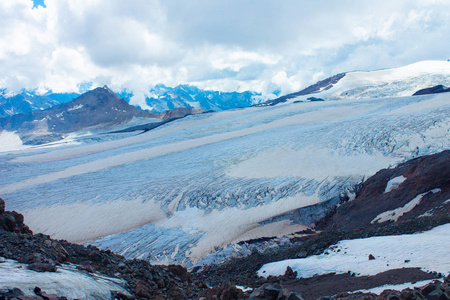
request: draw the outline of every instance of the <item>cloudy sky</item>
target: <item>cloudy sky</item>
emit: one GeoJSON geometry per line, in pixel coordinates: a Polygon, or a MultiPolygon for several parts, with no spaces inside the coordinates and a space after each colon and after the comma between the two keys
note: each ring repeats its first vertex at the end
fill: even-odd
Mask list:
{"type": "Polygon", "coordinates": [[[270,98],[272,92],[278,90],[283,94],[295,91],[334,74],[354,70],[368,70],[400,66],[422,60],[450,60],[450,0],[392,0],[388,1],[334,0],[287,0],[283,1],[255,0],[127,0],[0,0],[0,87],[13,91],[24,89],[35,89],[39,91],[72,92],[107,84],[114,90],[127,89],[135,94],[134,102],[139,104],[150,87],[158,83],[174,86],[187,83],[208,89],[228,91],[241,91],[250,90],[260,92],[270,98]]]}

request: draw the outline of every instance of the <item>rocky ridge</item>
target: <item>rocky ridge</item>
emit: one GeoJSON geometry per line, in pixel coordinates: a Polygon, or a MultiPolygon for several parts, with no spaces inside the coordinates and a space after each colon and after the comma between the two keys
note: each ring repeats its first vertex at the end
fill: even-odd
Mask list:
{"type": "Polygon", "coordinates": [[[70,133],[86,130],[106,130],[111,127],[126,124],[136,118],[150,121],[155,124],[193,114],[203,113],[204,109],[183,108],[157,113],[142,110],[134,106],[129,104],[112,91],[106,86],[97,88],[86,93],[69,102],[60,104],[49,108],[45,110],[34,111],[26,113],[16,114],[8,117],[0,118],[0,128],[9,131],[17,131],[24,143],[34,145],[60,140],[70,133]]]}

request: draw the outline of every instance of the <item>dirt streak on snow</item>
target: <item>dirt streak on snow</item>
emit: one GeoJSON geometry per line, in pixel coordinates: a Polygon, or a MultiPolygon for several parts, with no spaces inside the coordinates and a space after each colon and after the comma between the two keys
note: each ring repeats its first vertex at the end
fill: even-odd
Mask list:
{"type": "Polygon", "coordinates": [[[381,154],[374,155],[362,154],[347,156],[342,156],[325,149],[320,149],[311,147],[297,150],[280,148],[258,153],[255,157],[251,158],[231,167],[226,174],[231,177],[244,178],[272,178],[290,176],[295,176],[303,178],[312,178],[317,180],[341,176],[362,175],[372,175],[377,171],[390,165],[396,162],[395,158],[385,156],[381,154]]]}
{"type": "Polygon", "coordinates": [[[267,219],[287,212],[291,210],[316,204],[321,201],[317,195],[307,196],[298,193],[298,195],[285,198],[279,201],[243,210],[236,207],[220,210],[214,210],[209,213],[196,208],[189,208],[183,211],[177,211],[172,217],[155,224],[164,227],[178,227],[189,228],[207,233],[199,242],[195,247],[191,249],[187,256],[194,262],[204,257],[209,253],[217,246],[221,247],[230,244],[237,243],[244,240],[259,238],[265,236],[277,236],[289,234],[306,229],[306,226],[301,224],[292,224],[288,221],[283,221],[265,225],[263,229],[257,229],[258,223],[267,219]]]}
{"type": "Polygon", "coordinates": [[[122,147],[158,138],[182,130],[187,127],[191,127],[204,124],[229,117],[244,112],[240,111],[227,111],[225,112],[220,112],[210,116],[203,116],[203,118],[197,119],[184,119],[183,122],[173,122],[151,131],[147,133],[112,141],[104,142],[100,144],[96,144],[84,145],[79,147],[59,150],[45,153],[14,158],[12,162],[20,162],[24,163],[29,162],[43,162],[61,160],[84,156],[122,147]]]}
{"type": "Polygon", "coordinates": [[[406,267],[418,267],[424,270],[447,274],[450,273],[450,260],[446,259],[450,245],[450,224],[444,224],[429,231],[415,234],[377,237],[342,241],[326,250],[329,254],[314,255],[303,259],[294,259],[266,264],[258,271],[258,275],[266,277],[270,275],[277,276],[284,274],[288,265],[298,273],[298,277],[308,277],[332,273],[342,274],[350,271],[360,275],[374,275],[388,270],[406,267]],[[369,253],[373,255],[376,259],[368,260],[369,253]]]}
{"type": "Polygon", "coordinates": [[[160,205],[151,200],[144,202],[138,199],[128,201],[120,200],[104,203],[79,203],[38,208],[30,211],[22,212],[25,218],[29,227],[34,231],[50,235],[55,239],[65,239],[71,242],[83,243],[108,235],[122,232],[136,228],[146,224],[157,222],[166,218],[164,212],[160,209],[160,205]]]}
{"type": "MultiPolygon", "coordinates": [[[[46,183],[60,179],[88,173],[110,168],[133,162],[139,161],[181,151],[249,135],[276,128],[293,125],[303,124],[321,121],[333,121],[355,116],[355,110],[351,107],[328,107],[319,111],[315,111],[303,114],[301,118],[297,115],[286,117],[272,122],[234,131],[188,140],[121,154],[74,166],[58,171],[38,176],[15,183],[11,184],[0,189],[0,193],[7,193],[39,184],[46,183]]],[[[366,111],[361,109],[356,112],[363,115],[366,111]]],[[[100,148],[104,146],[104,144],[94,145],[100,148]]],[[[76,148],[71,150],[77,152],[76,148]]]]}

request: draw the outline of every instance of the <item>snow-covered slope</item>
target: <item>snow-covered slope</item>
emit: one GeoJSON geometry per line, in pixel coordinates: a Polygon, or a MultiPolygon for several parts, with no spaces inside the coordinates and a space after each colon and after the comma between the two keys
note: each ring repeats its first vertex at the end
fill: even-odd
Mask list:
{"type": "Polygon", "coordinates": [[[258,275],[266,277],[270,275],[275,276],[283,275],[289,265],[296,272],[298,277],[308,277],[332,273],[342,274],[349,271],[358,275],[374,275],[388,270],[417,267],[427,271],[432,271],[444,274],[450,273],[450,261],[444,258],[448,256],[448,249],[450,249],[450,241],[448,237],[450,233],[450,224],[446,224],[425,232],[416,234],[366,238],[367,239],[344,240],[326,250],[324,254],[316,255],[301,259],[294,259],[266,264],[258,271],[258,275]],[[368,259],[369,255],[373,255],[373,259],[368,259]]]}
{"type": "Polygon", "coordinates": [[[23,213],[29,226],[35,231],[78,242],[91,242],[103,248],[109,248],[128,257],[138,257],[157,262],[176,262],[191,265],[203,259],[215,249],[244,240],[268,236],[285,235],[303,230],[319,218],[346,193],[351,197],[355,185],[379,170],[416,156],[437,152],[450,147],[450,94],[443,94],[408,97],[298,103],[289,103],[268,107],[256,107],[190,116],[164,125],[146,133],[113,141],[55,149],[28,150],[0,156],[0,194],[10,209],[23,213]]]}
{"type": "Polygon", "coordinates": [[[400,97],[413,95],[417,91],[426,88],[433,87],[437,85],[450,86],[450,61],[423,61],[398,68],[387,69],[367,72],[360,71],[348,72],[332,84],[327,84],[318,89],[305,89],[306,93],[293,93],[292,97],[288,97],[290,102],[299,101],[306,101],[312,97],[325,100],[368,98],[400,97]],[[298,96],[295,94],[303,94],[298,96]]]}

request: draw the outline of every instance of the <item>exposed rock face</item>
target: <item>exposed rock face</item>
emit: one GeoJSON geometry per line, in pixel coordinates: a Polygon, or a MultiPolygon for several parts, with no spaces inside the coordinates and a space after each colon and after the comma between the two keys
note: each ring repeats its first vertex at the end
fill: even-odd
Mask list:
{"type": "Polygon", "coordinates": [[[419,90],[413,94],[413,96],[420,95],[432,94],[439,93],[450,92],[450,88],[446,88],[446,87],[442,85],[438,85],[436,86],[419,90]]]}
{"type": "Polygon", "coordinates": [[[450,207],[450,184],[450,150],[433,155],[420,157],[399,165],[392,169],[384,169],[378,172],[364,183],[359,195],[355,200],[345,203],[338,208],[335,214],[327,223],[326,227],[336,230],[361,228],[372,225],[377,226],[384,222],[396,222],[426,216],[448,215],[450,207]],[[400,179],[401,183],[391,184],[400,179]]]}

